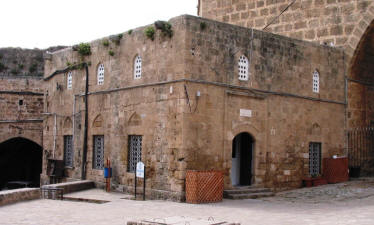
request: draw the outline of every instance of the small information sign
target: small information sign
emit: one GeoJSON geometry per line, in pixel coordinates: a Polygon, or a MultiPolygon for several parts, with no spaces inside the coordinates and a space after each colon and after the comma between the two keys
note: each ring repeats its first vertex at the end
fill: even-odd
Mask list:
{"type": "Polygon", "coordinates": [[[137,163],[136,168],[136,177],[143,178],[144,178],[144,163],[140,161],[140,162],[137,163]]]}
{"type": "Polygon", "coordinates": [[[246,109],[240,109],[240,116],[243,117],[252,117],[252,110],[246,109]]]}

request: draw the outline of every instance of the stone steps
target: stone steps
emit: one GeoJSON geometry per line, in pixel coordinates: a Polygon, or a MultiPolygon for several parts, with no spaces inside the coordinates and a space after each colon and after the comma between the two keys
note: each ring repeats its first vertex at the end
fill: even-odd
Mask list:
{"type": "Polygon", "coordinates": [[[274,196],[274,194],[269,188],[251,187],[235,187],[234,189],[224,190],[224,195],[223,193],[224,198],[233,199],[254,199],[258,198],[269,197],[274,196]]]}

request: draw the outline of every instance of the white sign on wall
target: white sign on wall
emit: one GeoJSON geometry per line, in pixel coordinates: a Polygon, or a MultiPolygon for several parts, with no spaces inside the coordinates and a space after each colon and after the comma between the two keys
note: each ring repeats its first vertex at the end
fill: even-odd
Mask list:
{"type": "Polygon", "coordinates": [[[137,163],[136,168],[136,177],[144,178],[144,163],[140,161],[140,162],[137,163]]]}
{"type": "Polygon", "coordinates": [[[240,116],[243,117],[252,117],[252,110],[246,109],[240,109],[240,116]]]}

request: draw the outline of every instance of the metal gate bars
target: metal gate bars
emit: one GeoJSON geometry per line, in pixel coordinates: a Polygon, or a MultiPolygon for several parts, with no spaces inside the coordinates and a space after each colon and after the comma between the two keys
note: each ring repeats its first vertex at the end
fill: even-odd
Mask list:
{"type": "Polygon", "coordinates": [[[350,172],[350,176],[353,177],[365,176],[374,174],[374,127],[367,127],[365,128],[361,128],[350,130],[348,132],[348,155],[350,172]]]}

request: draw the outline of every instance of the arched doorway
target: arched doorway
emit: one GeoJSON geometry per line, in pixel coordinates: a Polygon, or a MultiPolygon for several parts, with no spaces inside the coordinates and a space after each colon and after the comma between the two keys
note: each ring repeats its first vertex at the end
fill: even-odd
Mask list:
{"type": "Polygon", "coordinates": [[[40,183],[40,175],[42,171],[42,147],[34,142],[24,138],[16,137],[0,143],[0,190],[4,188],[9,188],[9,189],[26,186],[31,187],[38,187],[40,183]]]}
{"type": "Polygon", "coordinates": [[[373,135],[374,119],[374,36],[374,19],[367,28],[362,36],[352,59],[349,72],[348,83],[348,109],[347,113],[348,131],[348,151],[350,174],[352,177],[361,176],[374,176],[374,151],[372,146],[374,145],[373,135]]]}
{"type": "Polygon", "coordinates": [[[253,167],[253,160],[254,140],[252,136],[248,133],[243,132],[239,134],[233,139],[232,146],[232,158],[231,177],[232,185],[235,186],[251,185],[252,181],[253,167]]]}
{"type": "Polygon", "coordinates": [[[370,125],[374,126],[374,99],[373,101],[374,93],[374,44],[374,20],[373,20],[361,38],[351,62],[349,74],[348,99],[348,122],[349,128],[362,127],[370,125]]]}

